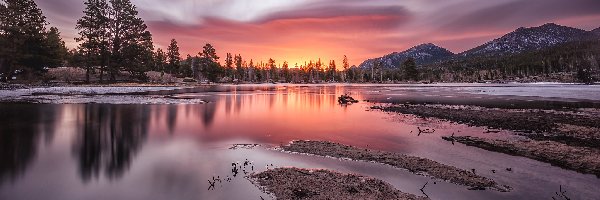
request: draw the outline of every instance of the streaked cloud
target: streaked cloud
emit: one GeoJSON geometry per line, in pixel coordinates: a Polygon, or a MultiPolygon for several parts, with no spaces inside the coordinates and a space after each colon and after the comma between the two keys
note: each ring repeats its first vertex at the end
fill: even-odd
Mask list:
{"type": "MultiPolygon", "coordinates": [[[[133,0],[154,35],[157,47],[165,47],[171,38],[177,39],[182,46],[182,53],[195,55],[206,42],[216,45],[219,54],[238,53],[248,59],[263,60],[273,57],[278,61],[287,60],[293,63],[319,58],[340,60],[344,55],[348,55],[353,64],[359,64],[364,59],[402,50],[421,43],[432,42],[445,47],[455,52],[463,51],[522,26],[535,26],[550,22],[586,29],[592,29],[600,26],[600,0],[505,0],[489,1],[467,0],[328,0],[133,0]]],[[[37,0],[52,25],[60,28],[68,44],[73,47],[76,45],[72,39],[77,35],[74,29],[76,20],[82,16],[83,0],[37,0]]]]}

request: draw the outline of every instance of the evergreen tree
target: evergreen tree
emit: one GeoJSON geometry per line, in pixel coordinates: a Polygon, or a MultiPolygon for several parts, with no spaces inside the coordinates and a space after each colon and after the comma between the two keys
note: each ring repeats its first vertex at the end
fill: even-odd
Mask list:
{"type": "Polygon", "coordinates": [[[347,80],[349,65],[348,59],[346,55],[344,55],[343,62],[343,67],[344,71],[343,78],[344,80],[342,81],[347,81],[347,80]]]}
{"type": "Polygon", "coordinates": [[[243,80],[244,78],[244,74],[243,63],[241,55],[236,55],[234,59],[234,61],[236,68],[236,73],[238,75],[233,78],[237,78],[239,80],[243,80]]]}
{"type": "Polygon", "coordinates": [[[414,59],[412,58],[410,58],[403,62],[402,66],[404,73],[404,78],[407,80],[412,80],[416,81],[419,80],[419,74],[416,68],[416,64],[414,59]]]}
{"type": "Polygon", "coordinates": [[[108,65],[109,53],[109,17],[108,19],[109,6],[106,0],[88,0],[84,3],[86,6],[83,17],[77,21],[76,29],[79,31],[79,37],[74,39],[78,42],[80,42],[79,51],[85,59],[84,63],[84,67],[86,70],[86,82],[89,82],[93,67],[98,66],[100,67],[100,79],[102,82],[104,71],[108,65]]]}
{"type": "Polygon", "coordinates": [[[137,78],[142,80],[146,78],[144,72],[147,70],[151,60],[153,48],[151,34],[147,31],[147,27],[142,19],[138,17],[138,12],[135,6],[128,0],[110,0],[111,8],[109,14],[111,16],[110,25],[111,59],[109,70],[111,80],[116,80],[116,75],[122,70],[126,70],[130,72],[133,78],[137,78]]]}
{"type": "Polygon", "coordinates": [[[287,61],[284,61],[284,62],[282,66],[283,74],[283,78],[284,78],[286,82],[290,82],[292,80],[290,80],[291,78],[290,74],[289,65],[287,61]]]}
{"type": "Polygon", "coordinates": [[[213,82],[217,82],[219,76],[221,72],[221,68],[218,62],[219,57],[217,56],[215,48],[211,44],[207,43],[203,48],[203,51],[199,53],[199,73],[194,75],[198,79],[208,78],[207,79],[213,82]]]}
{"type": "Polygon", "coordinates": [[[248,65],[248,71],[249,81],[254,82],[256,81],[256,70],[257,72],[255,65],[254,67],[253,59],[251,59],[248,65]]]}
{"type": "Polygon", "coordinates": [[[277,73],[277,69],[275,64],[275,60],[271,58],[270,58],[267,65],[269,68],[269,75],[268,79],[272,79],[270,80],[275,81],[277,80],[276,73],[277,73]]]}
{"type": "Polygon", "coordinates": [[[154,71],[156,71],[161,72],[161,76],[164,75],[165,72],[168,64],[167,61],[167,54],[160,48],[158,48],[155,54],[154,63],[155,64],[154,71]]]}
{"type": "Polygon", "coordinates": [[[335,60],[331,60],[327,71],[328,71],[328,75],[331,79],[329,80],[335,81],[335,77],[336,67],[335,60]]]}
{"type": "Polygon", "coordinates": [[[121,53],[123,57],[121,64],[125,66],[122,68],[129,72],[132,78],[142,81],[146,81],[147,79],[145,72],[150,71],[152,68],[154,60],[154,48],[152,40],[152,36],[149,31],[145,31],[140,35],[138,40],[133,43],[129,43],[122,48],[121,53]]]}
{"type": "Polygon", "coordinates": [[[322,80],[321,78],[325,79],[325,77],[321,76],[321,75],[323,71],[323,67],[322,69],[323,63],[321,61],[320,57],[317,62],[315,64],[316,79],[320,81],[322,80]]]}
{"type": "Polygon", "coordinates": [[[179,73],[186,74],[182,72],[184,71],[180,71],[181,64],[180,63],[180,56],[179,47],[177,41],[174,39],[172,39],[169,46],[168,45],[167,54],[168,64],[168,68],[166,71],[171,74],[177,74],[179,73]]]}
{"type": "Polygon", "coordinates": [[[49,65],[48,61],[54,59],[47,59],[51,55],[46,54],[49,46],[45,42],[47,34],[46,29],[47,22],[41,10],[33,0],[0,0],[0,72],[8,74],[12,73],[17,69],[26,71],[29,73],[38,72],[49,65]]]}
{"type": "Polygon", "coordinates": [[[183,76],[188,77],[193,77],[194,75],[194,68],[195,70],[197,66],[197,57],[192,57],[192,56],[188,54],[185,59],[184,62],[180,63],[179,73],[183,76]],[[195,64],[196,66],[194,66],[195,64]]]}
{"type": "Polygon", "coordinates": [[[45,44],[46,50],[47,48],[46,55],[47,60],[46,62],[49,67],[54,67],[63,66],[66,59],[68,53],[68,49],[66,48],[65,43],[61,38],[59,30],[55,27],[51,27],[49,31],[46,35],[45,44]]]}
{"type": "Polygon", "coordinates": [[[226,76],[233,77],[233,57],[231,53],[227,53],[226,55],[225,64],[226,76]]]}

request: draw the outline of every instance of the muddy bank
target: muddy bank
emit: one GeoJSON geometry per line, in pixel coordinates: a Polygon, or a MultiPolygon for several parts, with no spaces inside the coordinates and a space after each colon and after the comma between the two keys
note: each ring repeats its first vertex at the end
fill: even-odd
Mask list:
{"type": "Polygon", "coordinates": [[[429,198],[417,196],[399,191],[389,184],[380,180],[353,174],[345,174],[324,170],[312,170],[293,168],[277,168],[258,173],[253,174],[248,177],[252,182],[276,197],[278,199],[370,199],[374,200],[383,199],[414,200],[424,200],[429,198]]]}
{"type": "Polygon", "coordinates": [[[592,111],[563,112],[543,110],[523,109],[493,109],[471,106],[420,105],[407,105],[377,106],[373,106],[372,109],[379,109],[388,112],[396,112],[406,114],[410,114],[422,117],[431,117],[474,126],[483,126],[516,131],[532,139],[542,141],[546,140],[559,142],[573,146],[589,147],[600,148],[600,118],[592,111]]]}
{"type": "Polygon", "coordinates": [[[458,142],[470,146],[481,148],[486,150],[498,152],[516,156],[521,156],[544,162],[567,169],[576,171],[582,173],[593,174],[600,178],[600,150],[592,148],[570,146],[561,143],[550,141],[520,140],[497,140],[466,136],[453,136],[449,137],[443,137],[444,140],[458,142]]]}
{"type": "Polygon", "coordinates": [[[324,141],[294,141],[288,145],[280,147],[285,151],[298,153],[302,153],[339,158],[375,162],[390,165],[397,168],[406,169],[414,173],[427,175],[457,184],[467,186],[471,189],[479,190],[488,188],[505,192],[510,190],[509,187],[500,185],[494,181],[471,172],[454,167],[442,164],[428,159],[396,153],[374,150],[365,149],[324,141]]]}

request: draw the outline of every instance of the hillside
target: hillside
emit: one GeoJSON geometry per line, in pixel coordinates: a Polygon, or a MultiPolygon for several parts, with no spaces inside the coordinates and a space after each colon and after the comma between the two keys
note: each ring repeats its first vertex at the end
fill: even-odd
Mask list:
{"type": "Polygon", "coordinates": [[[520,28],[499,38],[493,40],[489,42],[477,47],[464,52],[458,55],[463,57],[482,56],[492,56],[512,54],[541,49],[550,47],[572,41],[578,40],[585,36],[588,32],[584,30],[558,25],[553,23],[549,23],[541,26],[528,28],[520,28]]]}
{"type": "Polygon", "coordinates": [[[414,58],[416,63],[419,65],[434,63],[450,57],[454,56],[455,54],[446,49],[443,48],[430,43],[426,44],[422,44],[411,48],[405,51],[392,53],[379,58],[370,59],[365,61],[358,66],[361,68],[371,68],[376,61],[381,61],[383,68],[398,68],[406,59],[410,58],[414,58]]]}

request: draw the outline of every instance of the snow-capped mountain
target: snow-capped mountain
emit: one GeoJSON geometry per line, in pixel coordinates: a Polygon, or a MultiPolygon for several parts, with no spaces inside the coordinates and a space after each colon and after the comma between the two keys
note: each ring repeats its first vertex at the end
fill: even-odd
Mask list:
{"type": "Polygon", "coordinates": [[[409,58],[414,58],[416,63],[419,65],[423,64],[427,64],[439,61],[443,59],[448,58],[455,55],[455,54],[446,49],[443,48],[430,43],[429,43],[416,46],[402,52],[395,52],[384,56],[379,58],[375,58],[364,61],[359,67],[364,68],[371,68],[377,60],[382,62],[384,68],[396,68],[400,66],[403,62],[409,58]]]}
{"type": "Polygon", "coordinates": [[[549,23],[541,26],[528,28],[520,28],[499,38],[472,49],[464,52],[458,55],[467,57],[474,56],[488,56],[512,54],[519,53],[527,51],[536,50],[580,39],[586,36],[589,32],[579,29],[558,25],[553,23],[549,23]]]}

